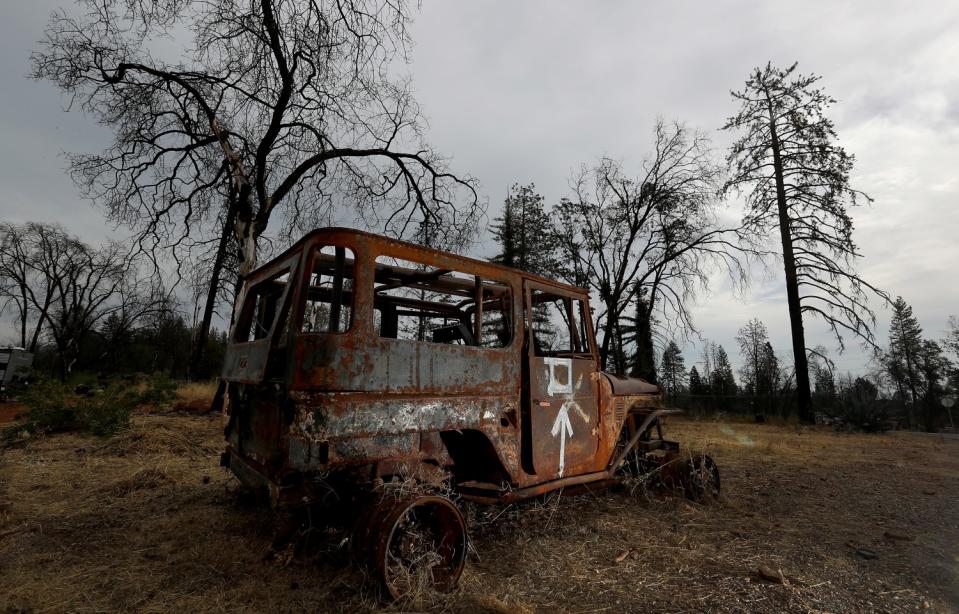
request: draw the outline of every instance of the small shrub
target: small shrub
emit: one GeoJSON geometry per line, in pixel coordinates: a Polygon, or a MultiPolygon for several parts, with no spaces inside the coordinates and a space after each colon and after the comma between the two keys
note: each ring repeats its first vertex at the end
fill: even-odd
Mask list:
{"type": "Polygon", "coordinates": [[[91,397],[80,400],[77,406],[77,413],[86,431],[98,436],[109,436],[128,426],[130,415],[141,400],[142,396],[121,383],[114,383],[91,397]]]}
{"type": "Polygon", "coordinates": [[[838,406],[840,427],[850,430],[869,432],[883,432],[890,429],[890,422],[889,417],[884,406],[873,399],[862,398],[855,395],[849,395],[840,399],[838,406]]]}
{"type": "Polygon", "coordinates": [[[140,404],[149,404],[156,407],[171,404],[176,397],[178,384],[163,372],[148,379],[145,387],[141,392],[138,400],[140,404]]]}
{"type": "Polygon", "coordinates": [[[98,436],[109,436],[128,426],[131,413],[141,401],[142,394],[122,383],[115,383],[102,390],[94,390],[89,397],[75,398],[68,385],[55,380],[40,380],[28,388],[20,398],[27,408],[24,419],[21,423],[5,428],[0,435],[4,444],[12,444],[25,438],[65,431],[85,431],[98,436]]]}
{"type": "Polygon", "coordinates": [[[68,389],[63,383],[53,380],[40,380],[25,389],[19,398],[27,407],[26,417],[23,422],[6,428],[3,432],[3,439],[7,444],[23,437],[78,429],[79,423],[76,408],[68,402],[68,389]]]}

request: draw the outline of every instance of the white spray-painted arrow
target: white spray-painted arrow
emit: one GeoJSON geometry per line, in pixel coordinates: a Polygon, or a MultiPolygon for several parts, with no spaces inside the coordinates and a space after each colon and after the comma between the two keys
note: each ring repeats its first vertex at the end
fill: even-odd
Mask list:
{"type": "Polygon", "coordinates": [[[563,477],[565,466],[565,442],[567,437],[571,438],[573,434],[572,426],[568,414],[568,408],[571,401],[567,401],[561,407],[558,413],[551,430],[551,435],[560,437],[559,470],[559,477],[563,477]]]}

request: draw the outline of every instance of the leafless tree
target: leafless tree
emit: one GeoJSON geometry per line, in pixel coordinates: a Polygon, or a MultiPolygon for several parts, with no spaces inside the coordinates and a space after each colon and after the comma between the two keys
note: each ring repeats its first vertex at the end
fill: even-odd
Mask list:
{"type": "MultiPolygon", "coordinates": [[[[715,194],[720,170],[711,158],[708,139],[678,123],[668,124],[660,119],[655,126],[654,153],[646,160],[639,178],[629,177],[618,162],[603,158],[595,168],[583,168],[573,183],[574,197],[562,201],[554,210],[554,219],[566,268],[564,277],[573,284],[587,286],[597,294],[601,306],[595,316],[596,330],[602,333],[601,356],[605,367],[611,358],[624,357],[624,351],[611,352],[624,328],[622,321],[628,308],[643,292],[646,310],[646,321],[653,321],[653,312],[661,314],[660,321],[676,330],[695,331],[689,309],[691,299],[706,286],[709,274],[718,267],[726,269],[737,283],[746,283],[745,260],[750,252],[741,244],[737,227],[726,227],[720,224],[715,194]]],[[[616,371],[625,372],[626,364],[614,364],[616,371]]]]}
{"type": "Polygon", "coordinates": [[[853,224],[846,208],[870,197],[850,187],[849,176],[855,158],[838,145],[834,126],[824,113],[834,101],[816,86],[820,76],[795,74],[796,64],[782,70],[769,64],[752,72],[743,91],[731,94],[742,105],[738,114],[728,119],[723,129],[742,131],[742,136],[732,144],[727,160],[731,175],[723,189],[745,193],[748,204],[744,222],[758,237],[779,229],[792,334],[800,419],[813,421],[803,318],[804,313],[821,317],[843,347],[843,333],[851,333],[873,347],[875,316],[867,301],[867,290],[888,302],[888,296],[862,279],[855,270],[854,261],[859,255],[852,237],[853,224]]]}
{"type": "Polygon", "coordinates": [[[35,352],[40,336],[45,334],[55,346],[60,360],[61,376],[68,375],[86,338],[97,331],[97,327],[109,317],[123,330],[132,330],[144,317],[170,308],[169,295],[155,277],[139,274],[135,263],[125,257],[126,249],[114,242],[100,249],[89,246],[58,226],[31,223],[20,226],[6,224],[0,228],[0,245],[17,245],[4,253],[1,277],[4,288],[16,288],[7,297],[17,305],[22,341],[26,339],[24,321],[33,323],[33,332],[26,347],[35,352]],[[11,285],[10,271],[16,274],[11,285]]]}
{"type": "Polygon", "coordinates": [[[47,269],[57,271],[55,263],[60,263],[71,246],[58,227],[32,223],[18,225],[3,222],[0,226],[0,294],[4,308],[15,307],[20,335],[20,346],[32,352],[36,351],[47,316],[53,305],[57,290],[54,277],[46,274],[47,269]]]}
{"type": "Polygon", "coordinates": [[[948,327],[946,337],[942,340],[941,344],[943,348],[947,353],[952,363],[952,385],[954,388],[954,393],[959,391],[959,319],[954,315],[950,315],[948,319],[948,327]]]}
{"type": "Polygon", "coordinates": [[[739,345],[741,353],[744,359],[740,380],[745,388],[750,389],[754,396],[760,394],[761,372],[763,368],[764,348],[768,341],[768,332],[764,323],[757,318],[753,318],[740,328],[736,336],[736,340],[739,345]]]}
{"type": "MultiPolygon", "coordinates": [[[[231,241],[238,255],[240,276],[255,268],[268,227],[280,237],[330,218],[332,210],[352,210],[358,222],[400,236],[408,236],[426,219],[444,245],[462,245],[483,213],[471,179],[451,175],[444,160],[422,143],[423,120],[406,79],[392,77],[397,59],[407,59],[409,10],[404,0],[81,0],[82,17],[55,12],[32,60],[32,76],[56,83],[77,105],[113,130],[114,141],[103,153],[72,155],[71,168],[84,193],[104,206],[110,219],[135,229],[140,249],[152,252],[217,244],[214,260],[221,259],[231,241]],[[185,53],[170,53],[170,40],[185,53]]],[[[215,266],[211,277],[217,282],[221,272],[215,266]]]]}

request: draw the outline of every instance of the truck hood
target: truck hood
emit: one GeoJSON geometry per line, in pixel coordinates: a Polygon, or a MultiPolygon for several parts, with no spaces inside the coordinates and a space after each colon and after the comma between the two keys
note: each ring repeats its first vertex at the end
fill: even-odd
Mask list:
{"type": "Polygon", "coordinates": [[[607,372],[601,372],[603,376],[607,378],[611,385],[612,389],[614,395],[640,395],[644,394],[655,395],[660,393],[660,387],[656,385],[639,378],[615,375],[607,372]]]}

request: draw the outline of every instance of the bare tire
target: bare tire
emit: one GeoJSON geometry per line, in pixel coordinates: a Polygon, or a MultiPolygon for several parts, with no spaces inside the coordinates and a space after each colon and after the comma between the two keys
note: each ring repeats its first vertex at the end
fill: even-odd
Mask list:
{"type": "Polygon", "coordinates": [[[445,593],[455,589],[464,567],[467,547],[467,540],[465,520],[456,505],[446,497],[433,495],[421,496],[414,495],[400,498],[384,497],[363,518],[357,530],[367,563],[390,598],[398,599],[427,590],[445,593]]]}

